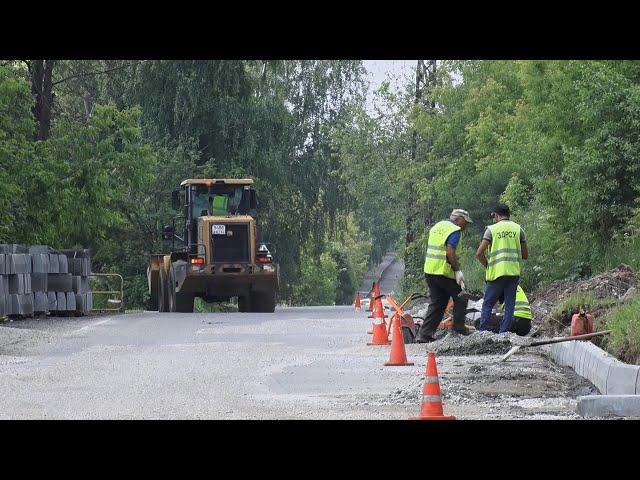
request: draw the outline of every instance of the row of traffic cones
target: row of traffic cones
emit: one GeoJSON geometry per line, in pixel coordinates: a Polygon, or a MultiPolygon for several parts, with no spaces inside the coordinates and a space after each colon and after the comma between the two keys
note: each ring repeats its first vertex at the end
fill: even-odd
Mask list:
{"type": "MultiPolygon", "coordinates": [[[[395,302],[391,302],[396,310],[391,319],[392,341],[389,343],[385,319],[384,310],[379,289],[379,284],[374,282],[369,309],[372,313],[373,322],[372,339],[367,345],[391,345],[390,360],[383,365],[388,366],[413,366],[414,362],[408,362],[401,326],[403,313],[401,309],[395,308],[395,302]]],[[[410,417],[416,420],[455,420],[455,416],[447,416],[443,415],[443,409],[435,356],[434,352],[429,352],[427,358],[420,414],[416,417],[410,417]]],[[[355,302],[355,311],[361,311],[361,301],[358,291],[355,302]]]]}

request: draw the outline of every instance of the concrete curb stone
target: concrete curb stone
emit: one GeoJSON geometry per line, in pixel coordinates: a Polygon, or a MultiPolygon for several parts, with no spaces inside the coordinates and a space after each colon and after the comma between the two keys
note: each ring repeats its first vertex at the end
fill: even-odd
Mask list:
{"type": "Polygon", "coordinates": [[[581,396],[577,398],[577,410],[580,415],[584,417],[607,417],[611,416],[622,417],[640,417],[640,395],[593,395],[591,396],[581,396]]]}
{"type": "Polygon", "coordinates": [[[636,387],[640,370],[640,366],[632,365],[628,365],[621,362],[610,367],[606,383],[606,393],[609,395],[631,395],[636,394],[636,387]]]}

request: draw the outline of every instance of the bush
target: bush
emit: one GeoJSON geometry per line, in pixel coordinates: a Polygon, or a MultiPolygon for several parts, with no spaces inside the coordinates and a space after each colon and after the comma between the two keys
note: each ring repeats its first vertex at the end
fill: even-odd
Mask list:
{"type": "Polygon", "coordinates": [[[336,263],[328,252],[323,252],[318,259],[308,254],[309,250],[303,247],[300,272],[297,284],[293,286],[293,289],[291,301],[293,305],[334,305],[335,301],[338,284],[338,271],[336,263]]]}
{"type": "Polygon", "coordinates": [[[640,313],[640,295],[632,297],[628,302],[613,309],[610,313],[605,326],[612,331],[604,343],[605,347],[612,353],[622,360],[628,362],[637,364],[640,360],[640,313]]]}

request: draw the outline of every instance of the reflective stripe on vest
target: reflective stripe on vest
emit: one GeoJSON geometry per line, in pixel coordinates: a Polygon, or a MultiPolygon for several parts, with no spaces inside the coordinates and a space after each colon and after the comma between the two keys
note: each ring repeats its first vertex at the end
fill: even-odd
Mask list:
{"type": "Polygon", "coordinates": [[[451,233],[461,230],[461,228],[448,220],[444,220],[437,223],[430,229],[428,239],[427,252],[425,256],[424,273],[435,275],[442,275],[446,277],[454,279],[455,275],[451,266],[447,261],[446,256],[446,248],[445,246],[446,240],[451,233]]]}
{"type": "Polygon", "coordinates": [[[488,266],[486,270],[486,281],[493,281],[502,276],[520,276],[520,270],[521,247],[520,242],[520,226],[514,222],[503,220],[488,227],[492,234],[492,240],[490,245],[486,252],[488,266]]]}
{"type": "Polygon", "coordinates": [[[515,305],[514,316],[531,320],[532,318],[532,314],[529,302],[522,288],[518,285],[516,292],[515,305]]]}

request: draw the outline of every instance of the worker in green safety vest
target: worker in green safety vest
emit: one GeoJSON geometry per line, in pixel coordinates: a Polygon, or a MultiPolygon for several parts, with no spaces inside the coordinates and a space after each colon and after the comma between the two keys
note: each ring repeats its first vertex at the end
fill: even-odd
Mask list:
{"type": "Polygon", "coordinates": [[[486,269],[486,281],[484,298],[479,326],[479,330],[491,330],[489,324],[491,312],[495,304],[500,298],[504,298],[504,316],[500,325],[498,334],[511,330],[514,317],[516,290],[520,279],[520,259],[528,259],[528,251],[525,233],[521,226],[514,222],[510,221],[510,210],[508,206],[500,203],[495,206],[491,214],[495,223],[487,227],[482,240],[476,252],[476,257],[486,269]]]}
{"type": "Polygon", "coordinates": [[[434,341],[433,335],[442,319],[450,298],[454,301],[453,314],[453,331],[467,335],[470,330],[464,325],[467,299],[457,297],[464,286],[464,276],[459,266],[456,250],[461,240],[461,233],[472,220],[466,210],[454,209],[451,214],[449,219],[438,222],[429,231],[424,267],[425,278],[429,289],[430,303],[423,323],[419,330],[415,340],[418,344],[434,341]]]}
{"type": "Polygon", "coordinates": [[[228,215],[228,204],[229,196],[216,194],[211,198],[212,202],[212,216],[224,216],[228,215]]]}
{"type": "MultiPolygon", "coordinates": [[[[520,285],[517,285],[515,300],[514,319],[509,330],[509,331],[521,336],[527,335],[531,329],[532,311],[527,297],[524,291],[520,285]]],[[[488,329],[495,333],[499,333],[501,318],[499,315],[491,315],[488,327],[488,329]]],[[[500,308],[502,314],[504,311],[504,298],[502,298],[497,301],[502,304],[500,308]]],[[[476,328],[479,328],[480,319],[476,320],[476,328]]]]}

